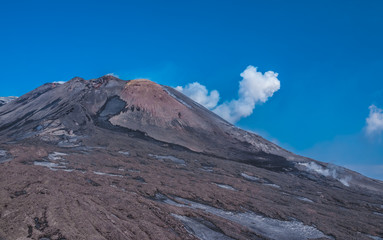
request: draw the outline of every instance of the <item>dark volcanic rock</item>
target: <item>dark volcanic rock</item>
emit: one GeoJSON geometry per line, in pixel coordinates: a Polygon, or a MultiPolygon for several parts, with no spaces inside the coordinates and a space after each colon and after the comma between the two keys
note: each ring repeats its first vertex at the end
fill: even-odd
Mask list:
{"type": "Polygon", "coordinates": [[[124,81],[109,75],[97,79],[87,80],[75,78],[64,84],[46,84],[27,94],[0,107],[0,213],[0,239],[234,239],[371,239],[383,236],[383,205],[382,182],[368,178],[346,169],[305,158],[287,151],[255,134],[237,128],[175,90],[143,79],[124,81]]]}

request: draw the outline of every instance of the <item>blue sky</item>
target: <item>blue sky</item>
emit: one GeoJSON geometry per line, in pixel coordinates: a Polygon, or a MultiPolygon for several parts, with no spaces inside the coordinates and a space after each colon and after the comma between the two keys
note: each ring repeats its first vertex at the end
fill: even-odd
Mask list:
{"type": "Polygon", "coordinates": [[[263,104],[257,104],[251,116],[239,120],[235,125],[256,132],[290,150],[319,160],[346,166],[372,177],[383,179],[383,143],[380,130],[375,134],[366,134],[366,119],[369,115],[369,107],[373,104],[383,109],[383,1],[375,1],[201,1],[38,1],[2,1],[0,9],[0,51],[1,81],[0,96],[21,95],[47,82],[68,80],[75,76],[91,79],[111,72],[123,79],[148,78],[159,83],[174,86],[183,86],[197,81],[209,90],[217,90],[220,95],[220,103],[238,98],[240,75],[249,65],[257,67],[260,72],[273,71],[279,74],[280,89],[263,104]]]}

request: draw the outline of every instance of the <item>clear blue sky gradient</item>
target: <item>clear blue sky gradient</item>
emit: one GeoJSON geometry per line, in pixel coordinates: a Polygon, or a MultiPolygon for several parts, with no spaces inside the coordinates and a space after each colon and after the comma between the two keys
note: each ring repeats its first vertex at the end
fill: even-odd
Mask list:
{"type": "Polygon", "coordinates": [[[383,1],[273,1],[94,1],[1,1],[0,12],[0,51],[1,81],[0,96],[21,95],[47,82],[68,80],[75,76],[91,79],[113,72],[123,79],[143,77],[171,86],[183,85],[196,81],[220,92],[223,101],[237,97],[238,83],[241,79],[239,75],[248,65],[258,66],[261,72],[271,70],[279,73],[281,88],[267,103],[256,107],[253,115],[240,121],[237,126],[254,131],[290,150],[323,161],[349,167],[372,177],[383,179],[383,140],[367,138],[363,131],[371,103],[383,108],[383,1]]]}

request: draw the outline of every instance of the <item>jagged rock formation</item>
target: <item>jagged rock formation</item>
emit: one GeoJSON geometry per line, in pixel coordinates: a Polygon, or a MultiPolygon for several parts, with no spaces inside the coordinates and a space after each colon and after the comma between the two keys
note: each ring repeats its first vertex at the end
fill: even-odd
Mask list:
{"type": "Polygon", "coordinates": [[[112,76],[105,76],[97,79],[87,80],[75,78],[64,84],[48,83],[0,107],[0,162],[3,172],[0,176],[0,239],[215,239],[368,239],[382,236],[383,215],[382,182],[367,178],[355,172],[302,157],[287,151],[255,134],[237,128],[172,88],[143,79],[124,81],[112,76]]]}

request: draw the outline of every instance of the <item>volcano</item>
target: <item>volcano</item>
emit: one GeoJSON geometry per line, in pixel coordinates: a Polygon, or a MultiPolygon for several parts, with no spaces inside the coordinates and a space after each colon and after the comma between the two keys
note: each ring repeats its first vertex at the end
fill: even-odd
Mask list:
{"type": "Polygon", "coordinates": [[[345,168],[321,162],[294,154],[259,136],[236,127],[174,89],[145,79],[124,80],[108,75],[100,78],[87,80],[77,77],[63,84],[48,83],[16,99],[4,101],[0,106],[0,239],[37,239],[42,240],[93,239],[278,239],[383,239],[383,182],[368,178],[345,168]]]}

